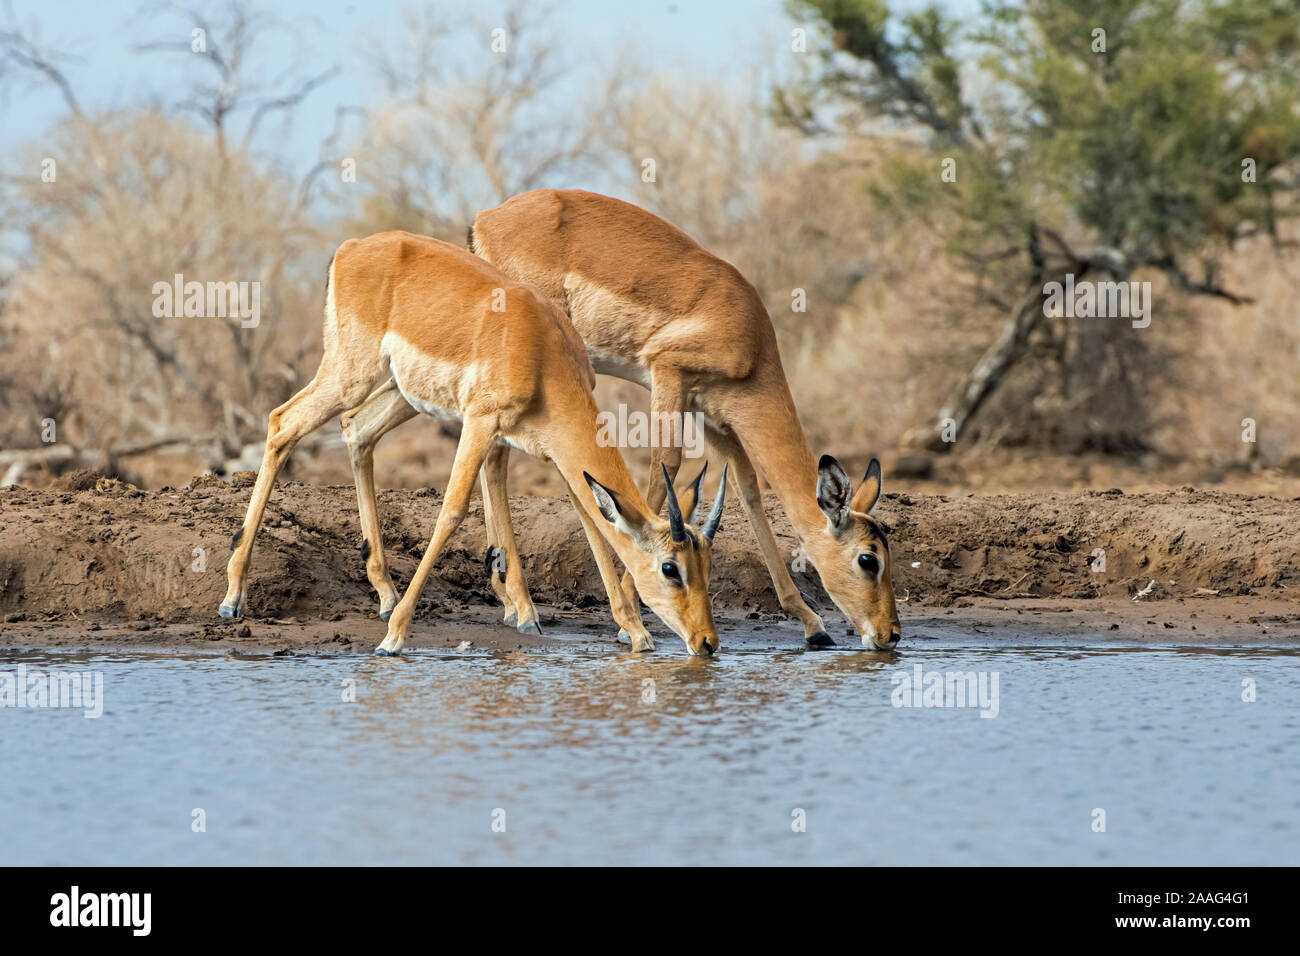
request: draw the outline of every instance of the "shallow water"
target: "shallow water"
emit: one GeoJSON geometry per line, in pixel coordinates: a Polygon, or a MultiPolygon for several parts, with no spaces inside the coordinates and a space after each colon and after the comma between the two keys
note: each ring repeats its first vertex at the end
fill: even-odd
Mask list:
{"type": "Polygon", "coordinates": [[[87,720],[80,709],[0,708],[0,864],[469,863],[1297,864],[1300,860],[1300,762],[1297,758],[1300,652],[1292,648],[1092,645],[912,639],[900,654],[791,650],[788,641],[730,635],[715,660],[690,659],[666,638],[653,657],[594,651],[585,641],[546,653],[408,651],[406,658],[177,656],[142,654],[0,654],[0,675],[26,669],[100,672],[103,679],[103,715],[87,720]],[[997,677],[996,716],[982,717],[980,707],[896,707],[918,664],[923,675],[968,672],[997,677]],[[1246,679],[1254,682],[1257,701],[1242,701],[1246,679]]]}

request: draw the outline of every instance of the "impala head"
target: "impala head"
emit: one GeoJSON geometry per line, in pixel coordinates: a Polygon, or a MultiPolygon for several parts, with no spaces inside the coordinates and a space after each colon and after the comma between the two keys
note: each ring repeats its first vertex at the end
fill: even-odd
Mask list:
{"type": "Polygon", "coordinates": [[[725,465],[717,494],[707,515],[701,520],[701,488],[707,462],[680,502],[665,469],[664,476],[667,489],[668,520],[650,514],[641,502],[634,502],[604,486],[584,472],[584,476],[605,519],[630,539],[634,547],[621,549],[619,554],[632,576],[641,597],[664,623],[683,639],[692,655],[711,656],[718,649],[719,641],[708,592],[712,553],[712,542],[720,523],[724,502],[727,473],[725,465]],[[682,514],[693,514],[689,525],[682,514]]]}
{"type": "Polygon", "coordinates": [[[861,634],[863,646],[883,650],[897,646],[901,632],[892,583],[892,562],[887,539],[882,527],[871,515],[879,499],[882,485],[881,466],[873,458],[863,481],[855,493],[845,471],[833,457],[825,454],[818,464],[817,501],[827,520],[824,531],[810,536],[803,544],[829,595],[861,634]]]}

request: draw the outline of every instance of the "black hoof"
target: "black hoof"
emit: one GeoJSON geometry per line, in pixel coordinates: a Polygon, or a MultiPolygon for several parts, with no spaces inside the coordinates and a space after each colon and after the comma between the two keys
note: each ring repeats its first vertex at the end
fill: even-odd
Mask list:
{"type": "Polygon", "coordinates": [[[809,646],[816,647],[825,647],[836,646],[835,642],[824,632],[819,632],[806,638],[806,642],[809,646]]]}
{"type": "Polygon", "coordinates": [[[504,618],[504,624],[511,627],[516,627],[518,623],[518,616],[516,613],[512,613],[504,618]]]}
{"type": "Polygon", "coordinates": [[[219,609],[219,613],[222,618],[231,619],[236,619],[241,616],[240,612],[237,608],[224,604],[222,604],[219,609]]]}
{"type": "Polygon", "coordinates": [[[631,645],[631,638],[629,633],[624,629],[620,629],[617,635],[617,642],[621,644],[631,645]]]}
{"type": "Polygon", "coordinates": [[[518,633],[524,634],[540,636],[542,632],[537,621],[524,621],[517,626],[518,633]]]}
{"type": "Polygon", "coordinates": [[[400,656],[400,651],[395,652],[391,652],[381,647],[377,647],[371,656],[378,657],[396,657],[400,656]]]}
{"type": "Polygon", "coordinates": [[[394,610],[390,609],[385,611],[381,611],[379,614],[381,621],[387,622],[391,616],[394,610]]]}

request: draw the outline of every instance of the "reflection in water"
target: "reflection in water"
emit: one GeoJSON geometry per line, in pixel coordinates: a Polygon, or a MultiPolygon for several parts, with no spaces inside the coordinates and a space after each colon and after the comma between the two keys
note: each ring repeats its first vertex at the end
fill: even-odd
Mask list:
{"type": "Polygon", "coordinates": [[[540,862],[573,863],[1295,863],[1300,861],[1300,768],[1288,755],[1297,738],[1300,649],[1288,647],[1005,645],[919,641],[896,654],[773,649],[736,639],[714,659],[575,651],[458,654],[417,650],[404,658],[189,656],[158,654],[7,654],[0,668],[92,669],[104,673],[104,717],[94,721],[60,710],[0,708],[0,760],[28,771],[0,780],[0,863],[227,863],[540,862]],[[897,707],[890,698],[898,676],[998,673],[997,717],[985,720],[974,707],[897,707]],[[207,832],[191,830],[193,809],[204,809],[207,832]],[[1106,833],[1091,830],[1097,808],[1107,811],[1106,833]],[[790,826],[801,809],[807,831],[790,826]]]}

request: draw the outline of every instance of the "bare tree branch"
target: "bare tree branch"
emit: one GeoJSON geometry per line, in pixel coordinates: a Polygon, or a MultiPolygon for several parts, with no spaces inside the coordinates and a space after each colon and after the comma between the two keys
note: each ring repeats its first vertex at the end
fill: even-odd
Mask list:
{"type": "Polygon", "coordinates": [[[12,10],[8,14],[12,24],[8,29],[0,30],[0,55],[21,68],[39,74],[58,88],[70,112],[79,117],[84,114],[70,82],[64,73],[55,63],[59,55],[46,50],[24,35],[13,22],[12,10]]]}
{"type": "Polygon", "coordinates": [[[1210,263],[1206,263],[1204,281],[1193,281],[1174,259],[1167,257],[1162,259],[1150,260],[1146,263],[1165,272],[1175,287],[1190,294],[1209,296],[1226,300],[1234,305],[1251,304],[1256,300],[1248,296],[1233,292],[1220,285],[1215,277],[1216,270],[1210,263]]]}

